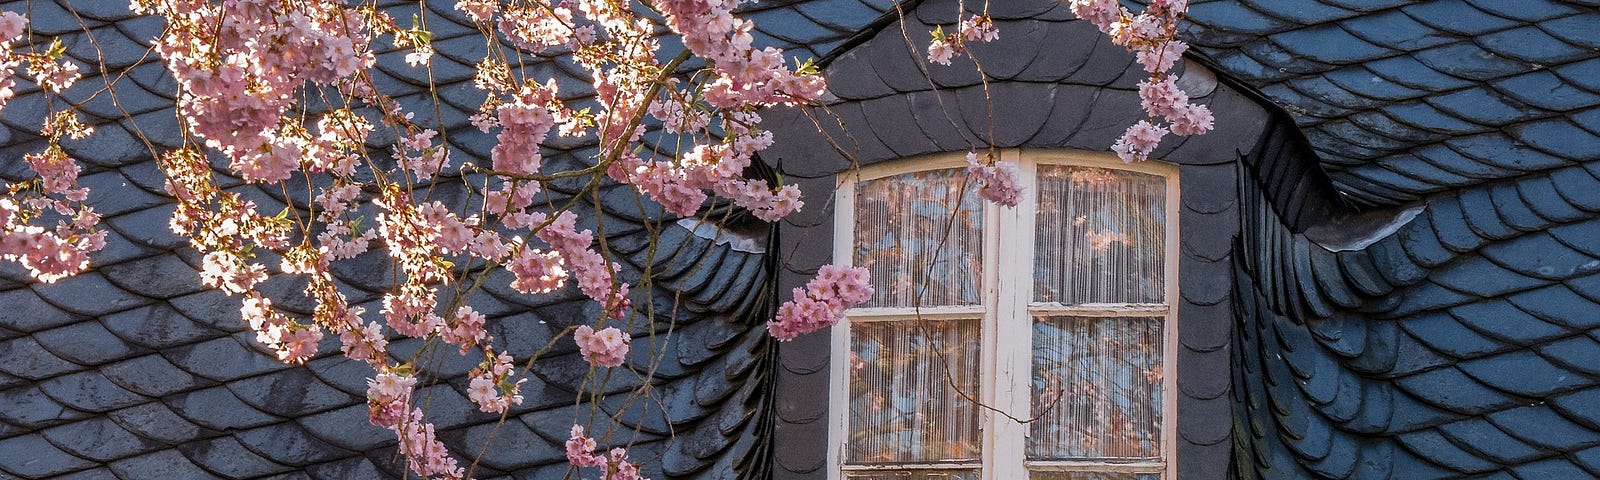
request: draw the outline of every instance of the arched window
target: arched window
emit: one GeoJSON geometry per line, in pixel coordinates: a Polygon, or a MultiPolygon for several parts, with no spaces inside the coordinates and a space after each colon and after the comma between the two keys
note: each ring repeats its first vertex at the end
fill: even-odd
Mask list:
{"type": "Polygon", "coordinates": [[[963,154],[942,154],[871,166],[841,175],[836,201],[835,263],[867,267],[871,272],[876,295],[833,329],[830,477],[850,480],[926,479],[1152,480],[1167,478],[1173,447],[1173,358],[1176,344],[1177,168],[1156,162],[1125,164],[1111,155],[1068,151],[1005,150],[1002,160],[1018,163],[1026,192],[1021,205],[1010,209],[979,201],[966,179],[963,154]]]}

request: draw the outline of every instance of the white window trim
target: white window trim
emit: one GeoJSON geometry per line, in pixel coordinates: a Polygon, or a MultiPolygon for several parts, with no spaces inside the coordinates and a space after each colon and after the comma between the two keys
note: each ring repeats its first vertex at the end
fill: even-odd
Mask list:
{"type": "MultiPolygon", "coordinates": [[[[1022,201],[1016,208],[1001,208],[990,202],[980,202],[984,209],[983,306],[904,308],[857,308],[831,329],[828,466],[828,479],[841,480],[845,471],[844,454],[848,437],[848,372],[851,322],[922,319],[983,318],[980,401],[1018,418],[1030,417],[1032,344],[1032,313],[1058,312],[1089,316],[1128,316],[1140,313],[1163,316],[1163,376],[1162,462],[1125,462],[1025,461],[1026,426],[985,409],[980,409],[983,480],[1026,479],[1028,470],[1081,471],[1164,472],[1163,479],[1176,479],[1177,353],[1179,323],[1177,319],[1180,197],[1177,166],[1160,162],[1125,163],[1113,155],[1086,151],[1001,149],[1001,161],[1019,164],[1019,182],[1025,187],[1022,201]],[[1165,304],[1110,304],[1066,305],[1032,302],[1032,258],[1037,199],[1036,172],[1040,164],[1085,166],[1131,171],[1162,176],[1166,181],[1165,304]],[[1027,234],[1001,236],[1002,225],[1027,234]],[[1002,245],[1007,252],[1029,252],[1025,255],[999,258],[1002,245]],[[1012,332],[1000,339],[998,331],[1012,332]]],[[[834,200],[835,216],[833,264],[852,265],[854,252],[855,186],[859,182],[913,172],[965,166],[964,151],[929,155],[869,166],[839,176],[834,200]]],[[[932,464],[928,465],[848,466],[850,470],[891,470],[920,467],[944,469],[969,468],[973,465],[932,464]]]]}

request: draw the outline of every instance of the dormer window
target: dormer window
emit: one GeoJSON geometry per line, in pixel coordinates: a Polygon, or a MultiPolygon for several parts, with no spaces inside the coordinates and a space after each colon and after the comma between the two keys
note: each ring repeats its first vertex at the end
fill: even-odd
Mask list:
{"type": "Polygon", "coordinates": [[[1176,341],[1175,295],[1177,169],[1155,162],[1126,165],[1110,155],[1070,152],[1006,150],[1002,160],[1019,163],[1023,184],[1029,186],[1022,203],[1012,210],[980,201],[967,183],[961,154],[945,154],[867,167],[841,176],[837,200],[835,262],[869,268],[877,295],[833,329],[832,479],[936,479],[1147,480],[1167,478],[1172,448],[1174,374],[1169,363],[1176,341]]]}

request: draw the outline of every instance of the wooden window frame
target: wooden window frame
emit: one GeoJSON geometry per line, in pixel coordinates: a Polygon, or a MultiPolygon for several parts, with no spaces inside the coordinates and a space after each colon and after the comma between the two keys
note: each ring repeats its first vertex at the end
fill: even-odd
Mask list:
{"type": "MultiPolygon", "coordinates": [[[[1175,306],[1178,302],[1179,216],[1180,197],[1177,166],[1160,162],[1125,163],[1111,154],[1085,151],[1001,149],[1001,161],[1017,163],[1020,183],[1025,187],[1022,200],[1016,208],[1005,208],[983,201],[983,254],[982,302],[980,306],[855,308],[831,330],[828,465],[828,479],[842,480],[846,471],[862,472],[924,468],[936,469],[981,468],[983,480],[1027,479],[1030,471],[1085,471],[1159,473],[1164,480],[1175,480],[1178,319],[1175,306]],[[982,318],[979,400],[1018,418],[1030,417],[1032,361],[1032,322],[1035,314],[1061,313],[1082,316],[1163,316],[1161,462],[1025,461],[1027,426],[980,407],[981,463],[957,464],[846,465],[844,456],[849,438],[849,382],[846,358],[850,357],[851,323],[923,319],[982,318]],[[1103,304],[1065,305],[1032,301],[1034,234],[1037,200],[1037,173],[1039,165],[1068,165],[1123,170],[1156,175],[1165,178],[1164,304],[1103,304]],[[1000,250],[1027,253],[1000,259],[1000,250]],[[1000,339],[999,331],[1012,332],[1000,339]]],[[[965,167],[965,151],[928,155],[865,167],[839,175],[835,194],[834,265],[852,265],[854,252],[855,190],[857,183],[912,172],[965,167]]]]}

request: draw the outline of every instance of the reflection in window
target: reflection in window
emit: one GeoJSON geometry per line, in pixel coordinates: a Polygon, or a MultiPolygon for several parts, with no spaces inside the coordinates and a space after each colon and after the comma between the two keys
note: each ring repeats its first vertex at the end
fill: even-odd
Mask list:
{"type": "Polygon", "coordinates": [[[923,290],[919,306],[974,305],[981,303],[979,283],[982,277],[982,206],[975,195],[961,195],[966,177],[961,169],[945,169],[904,174],[862,182],[857,185],[855,203],[855,242],[854,265],[868,268],[875,287],[875,294],[865,307],[914,307],[918,288],[923,290]]]}
{"type": "Polygon", "coordinates": [[[1160,456],[1160,435],[1162,396],[1162,319],[1146,317],[1058,317],[1036,317],[1033,328],[1032,403],[1035,417],[1027,445],[1028,460],[1156,459],[1160,456]]]}
{"type": "Polygon", "coordinates": [[[849,393],[851,436],[847,443],[849,463],[926,463],[977,460],[981,452],[977,410],[974,404],[962,398],[962,394],[975,395],[978,390],[980,347],[974,340],[981,337],[981,322],[976,319],[897,322],[893,321],[860,323],[852,326],[849,393]]]}
{"type": "Polygon", "coordinates": [[[1128,171],[1076,166],[1042,165],[1038,171],[1038,208],[1035,238],[1035,301],[1069,304],[1098,303],[1162,303],[1164,296],[1164,229],[1166,222],[1165,179],[1161,176],[1128,171]]]}

